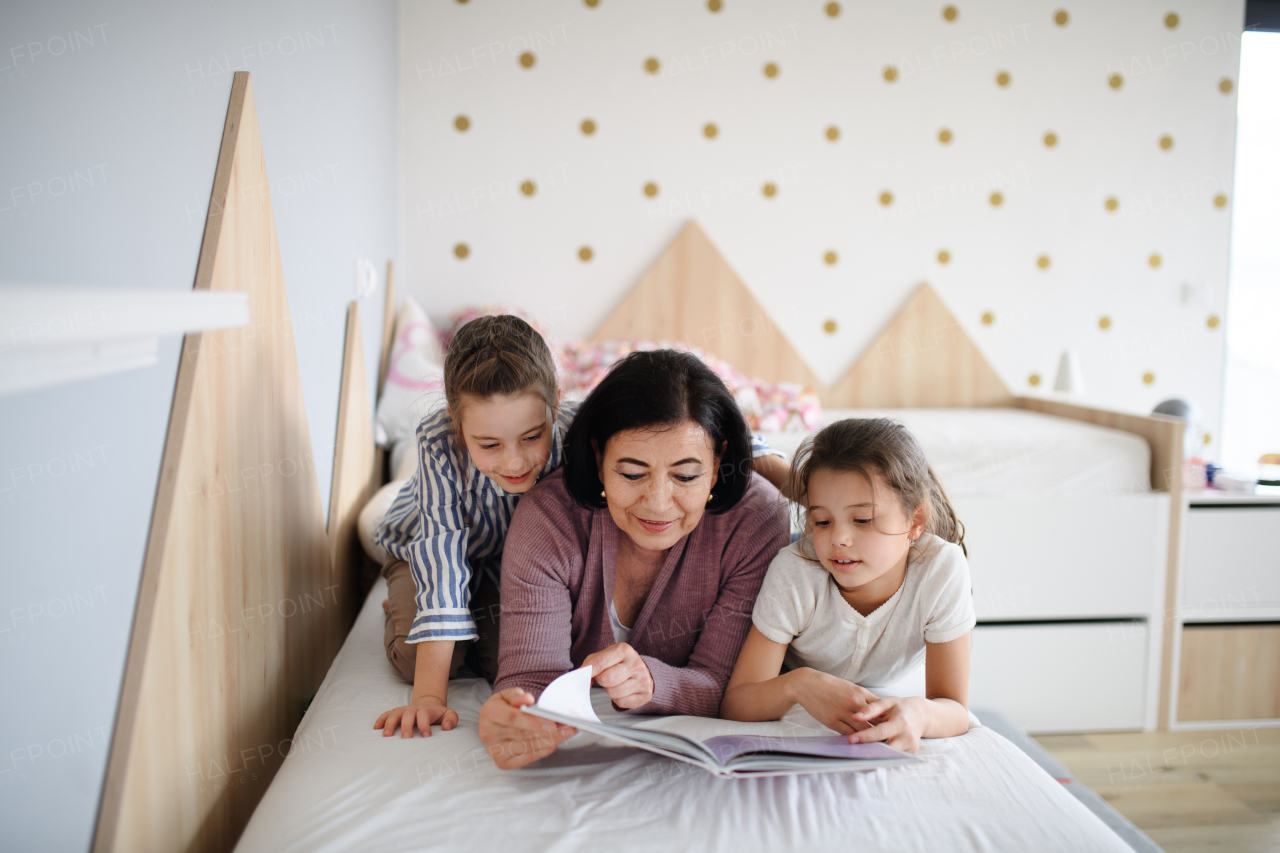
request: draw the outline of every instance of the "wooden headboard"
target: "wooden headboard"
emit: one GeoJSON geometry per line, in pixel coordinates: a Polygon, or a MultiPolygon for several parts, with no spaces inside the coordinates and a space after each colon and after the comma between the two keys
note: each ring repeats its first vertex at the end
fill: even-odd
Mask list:
{"type": "Polygon", "coordinates": [[[360,392],[343,396],[338,446],[360,448],[355,461],[336,476],[333,537],[326,530],[293,341],[288,334],[289,312],[252,88],[246,71],[235,73],[194,283],[194,288],[248,292],[252,322],[249,328],[187,335],[182,350],[103,793],[94,838],[94,851],[177,850],[222,851],[231,849],[290,746],[290,738],[349,629],[356,588],[339,558],[346,534],[344,513],[366,487],[358,467],[369,462],[368,419],[355,311],[349,324],[344,378],[360,377],[360,392]]]}
{"type": "Polygon", "coordinates": [[[753,296],[697,223],[691,220],[595,334],[595,341],[642,339],[682,341],[722,358],[746,375],[772,381],[796,382],[816,390],[824,406],[844,408],[956,407],[1009,405],[1014,397],[938,295],[927,283],[920,285],[900,311],[838,383],[829,387],[817,377],[760,303],[753,296]]]}

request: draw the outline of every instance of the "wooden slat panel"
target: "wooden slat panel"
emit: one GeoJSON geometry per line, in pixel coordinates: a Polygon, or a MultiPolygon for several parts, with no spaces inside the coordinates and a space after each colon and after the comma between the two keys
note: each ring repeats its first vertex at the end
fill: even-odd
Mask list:
{"type": "Polygon", "coordinates": [[[1280,718],[1280,626],[1204,626],[1186,625],[1183,629],[1178,708],[1178,721],[1236,720],[1280,718]]]}
{"type": "Polygon", "coordinates": [[[263,331],[288,327],[288,307],[253,96],[247,72],[235,76],[194,286],[249,293],[251,327],[189,336],[184,342],[104,793],[93,845],[96,851],[223,851],[231,848],[289,748],[289,739],[344,637],[347,588],[335,586],[292,337],[263,331]]]}
{"type": "MultiPolygon", "coordinates": [[[[373,418],[369,408],[358,302],[353,301],[349,304],[339,400],[333,471],[327,528],[334,571],[332,583],[364,589],[364,582],[360,570],[363,554],[356,526],[358,514],[376,490],[380,473],[373,435],[373,418]]],[[[359,596],[352,596],[355,604],[359,596]]]]}

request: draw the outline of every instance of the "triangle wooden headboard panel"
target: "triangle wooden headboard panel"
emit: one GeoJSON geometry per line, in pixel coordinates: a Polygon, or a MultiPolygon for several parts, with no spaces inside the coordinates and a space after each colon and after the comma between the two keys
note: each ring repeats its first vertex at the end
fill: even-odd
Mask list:
{"type": "Polygon", "coordinates": [[[194,285],[196,289],[247,291],[252,321],[248,328],[189,335],[184,339],[93,849],[97,851],[178,850],[190,852],[231,850],[283,758],[307,702],[317,689],[348,629],[352,583],[335,575],[315,471],[252,87],[247,72],[235,73],[194,285]]]}
{"type": "Polygon", "coordinates": [[[596,333],[592,340],[659,339],[683,341],[726,360],[745,375],[772,381],[796,382],[816,389],[824,406],[846,408],[952,407],[1010,405],[1014,397],[934,290],[927,284],[920,285],[901,310],[834,387],[823,384],[697,224],[691,220],[596,333]]]}

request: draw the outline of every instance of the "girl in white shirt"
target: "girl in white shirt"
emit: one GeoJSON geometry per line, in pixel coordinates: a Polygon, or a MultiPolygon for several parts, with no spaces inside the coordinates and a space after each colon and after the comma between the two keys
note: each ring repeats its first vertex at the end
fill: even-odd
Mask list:
{"type": "Polygon", "coordinates": [[[778,720],[798,703],[823,725],[850,736],[850,742],[881,741],[914,754],[921,739],[960,735],[970,728],[967,707],[970,637],[975,620],[962,526],[916,440],[904,426],[889,419],[848,419],[832,424],[805,441],[793,460],[791,490],[804,520],[804,536],[781,551],[772,561],[754,608],[753,623],[723,697],[721,717],[744,721],[778,720]],[[894,684],[924,660],[926,697],[881,696],[880,686],[894,684]]]}

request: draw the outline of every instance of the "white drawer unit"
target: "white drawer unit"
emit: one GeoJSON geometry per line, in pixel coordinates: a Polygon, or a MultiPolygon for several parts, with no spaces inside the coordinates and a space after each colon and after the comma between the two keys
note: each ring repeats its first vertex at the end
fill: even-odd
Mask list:
{"type": "Polygon", "coordinates": [[[973,636],[969,707],[997,709],[1015,724],[1034,732],[1069,732],[1143,729],[1147,724],[1145,717],[1147,685],[1148,629],[1143,622],[1093,622],[976,626],[973,636]]]}
{"type": "Polygon", "coordinates": [[[1200,505],[1193,504],[1188,513],[1181,602],[1184,619],[1202,621],[1229,620],[1247,618],[1249,609],[1280,606],[1280,506],[1200,505]]]}
{"type": "Polygon", "coordinates": [[[965,525],[976,613],[979,620],[1067,619],[1131,617],[1150,617],[1162,608],[1163,581],[1167,569],[1169,494],[1161,492],[1083,497],[988,498],[964,496],[952,499],[957,513],[965,525]]]}

